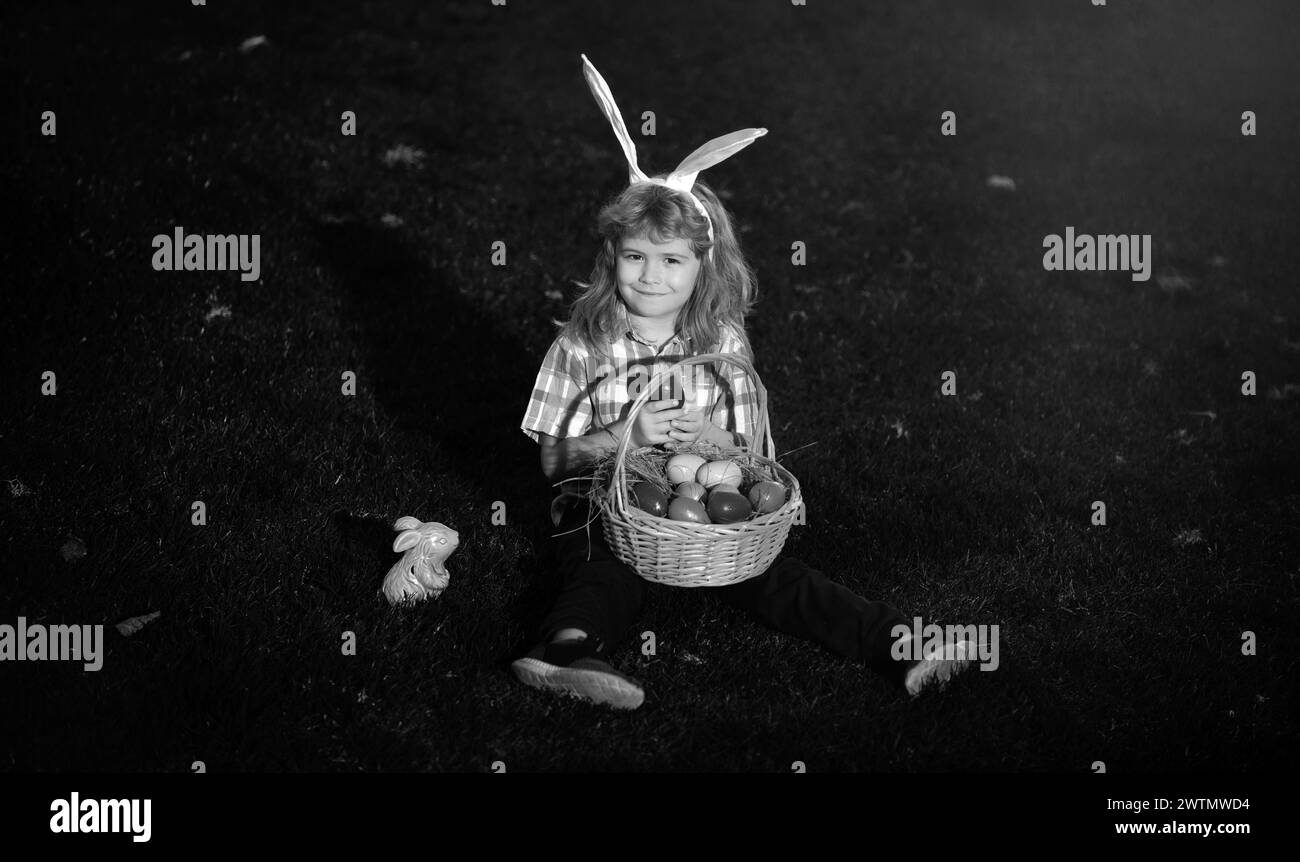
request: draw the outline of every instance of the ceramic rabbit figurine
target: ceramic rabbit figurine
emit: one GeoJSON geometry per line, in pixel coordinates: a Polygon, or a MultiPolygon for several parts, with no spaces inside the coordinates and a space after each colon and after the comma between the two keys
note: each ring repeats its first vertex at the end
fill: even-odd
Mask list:
{"type": "Polygon", "coordinates": [[[457,549],[459,542],[457,532],[438,522],[424,523],[413,517],[405,516],[395,522],[394,529],[400,531],[393,544],[394,552],[405,552],[402,558],[392,566],[384,580],[381,591],[391,604],[396,605],[419,602],[431,597],[437,599],[449,584],[449,574],[444,561],[457,549]]]}

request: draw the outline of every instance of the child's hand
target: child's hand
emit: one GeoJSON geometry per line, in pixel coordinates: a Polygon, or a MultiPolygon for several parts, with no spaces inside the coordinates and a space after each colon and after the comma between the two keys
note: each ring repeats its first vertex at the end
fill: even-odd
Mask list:
{"type": "Polygon", "coordinates": [[[671,442],[675,439],[673,423],[681,418],[685,412],[680,406],[680,400],[647,401],[637,415],[631,438],[631,444],[635,447],[657,445],[671,442]]]}
{"type": "Polygon", "coordinates": [[[694,407],[683,411],[680,418],[675,419],[670,422],[671,430],[670,435],[673,440],[682,443],[692,443],[706,434],[711,421],[704,416],[703,407],[694,407]]]}

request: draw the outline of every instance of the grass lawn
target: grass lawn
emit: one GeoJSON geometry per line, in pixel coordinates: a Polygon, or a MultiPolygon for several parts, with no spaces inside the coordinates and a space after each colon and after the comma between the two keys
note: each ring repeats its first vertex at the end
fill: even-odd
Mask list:
{"type": "Polygon", "coordinates": [[[270,10],[258,3],[46,4],[3,12],[7,220],[0,339],[5,408],[0,415],[0,623],[105,624],[104,669],[49,662],[0,663],[0,768],[15,771],[248,771],[486,771],[499,759],[512,771],[787,771],[799,759],[812,771],[1090,771],[1286,770],[1297,765],[1294,633],[1300,568],[1300,319],[1296,152],[1300,146],[1295,4],[960,2],[665,2],[637,11],[620,4],[397,1],[270,10]],[[603,71],[636,136],[642,110],[656,111],[657,135],[638,143],[645,169],[667,169],[710,136],[765,125],[770,135],[706,175],[737,216],[762,296],[750,327],[779,449],[802,483],[809,513],[785,548],[858,592],[934,622],[1000,626],[1000,665],[915,702],[819,647],[765,630],[696,591],[657,589],[637,630],[656,633],[657,655],[641,655],[634,632],[614,663],[647,683],[647,705],[624,715],[526,689],[510,673],[559,586],[548,565],[548,485],[519,423],[541,358],[595,252],[594,213],[626,180],[619,149],[580,77],[581,51],[603,71]],[[445,596],[415,609],[391,610],[376,591],[393,560],[391,522],[408,513],[461,532],[445,596]],[[261,281],[226,272],[154,272],[150,238],[182,225],[188,232],[261,234],[261,281]],[[1081,233],[1152,234],[1153,275],[1044,271],[1042,239],[1069,226],[1081,233]],[[162,616],[130,638],[112,624],[154,610],[162,616]],[[57,137],[39,136],[41,111],[57,112],[57,137]],[[957,112],[957,136],[938,134],[942,111],[957,112]],[[1257,112],[1258,135],[1240,135],[1242,111],[1257,112]],[[340,135],[342,111],[356,111],[358,135],[340,135]],[[384,155],[403,144],[423,154],[389,164],[384,155]],[[807,243],[808,265],[791,266],[793,241],[807,243]],[[508,266],[491,266],[494,241],[507,243],[508,266]],[[44,371],[57,373],[57,396],[40,395],[44,371]],[[958,394],[940,396],[940,375],[952,370],[958,394]],[[206,503],[207,526],[190,524],[194,500],[206,503]],[[1014,192],[985,185],[995,173],[1015,180],[1014,192]],[[1240,393],[1245,370],[1257,375],[1257,395],[1240,393]],[[1106,503],[1107,525],[1090,523],[1095,500],[1106,503]],[[357,655],[341,655],[343,633],[356,633],[357,655]],[[343,372],[356,373],[356,396],[341,394],[343,372]],[[70,536],[86,555],[64,559],[70,536]]]}

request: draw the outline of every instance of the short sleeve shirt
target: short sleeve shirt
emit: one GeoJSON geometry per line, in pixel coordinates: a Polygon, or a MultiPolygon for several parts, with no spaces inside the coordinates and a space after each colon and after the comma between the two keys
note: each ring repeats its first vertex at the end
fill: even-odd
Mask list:
{"type": "MultiPolygon", "coordinates": [[[[601,358],[561,335],[555,339],[543,360],[520,428],[533,440],[540,443],[540,433],[560,438],[586,435],[623,419],[628,407],[656,375],[689,356],[712,352],[740,354],[753,362],[735,328],[725,327],[719,342],[710,350],[688,351],[688,340],[679,332],[658,348],[643,339],[625,321],[622,337],[610,346],[610,358],[601,358]]],[[[742,434],[751,446],[756,442],[758,415],[757,393],[748,372],[730,363],[710,363],[686,368],[662,380],[649,400],[684,398],[687,405],[702,407],[716,427],[742,434]]]]}

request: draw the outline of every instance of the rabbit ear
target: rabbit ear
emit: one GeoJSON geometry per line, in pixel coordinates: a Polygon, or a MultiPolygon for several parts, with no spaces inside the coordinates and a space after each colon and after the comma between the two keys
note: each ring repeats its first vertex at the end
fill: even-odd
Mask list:
{"type": "Polygon", "coordinates": [[[421,526],[421,522],[417,519],[411,516],[403,516],[394,523],[393,529],[398,531],[407,530],[416,530],[421,526]]]}
{"type": "Polygon", "coordinates": [[[611,125],[622,147],[629,166],[629,177],[631,182],[645,181],[649,178],[638,167],[635,147],[608,86],[601,75],[583,53],[582,58],[584,76],[593,95],[602,111],[611,125]]]}
{"type": "Polygon", "coordinates": [[[733,155],[767,133],[766,128],[751,128],[736,131],[709,141],[687,156],[669,176],[668,182],[679,181],[688,188],[693,185],[697,174],[701,171],[719,163],[733,155]]]}
{"type": "Polygon", "coordinates": [[[394,552],[401,552],[413,547],[418,544],[422,537],[420,533],[414,530],[409,530],[400,534],[395,540],[393,546],[394,552]]]}

